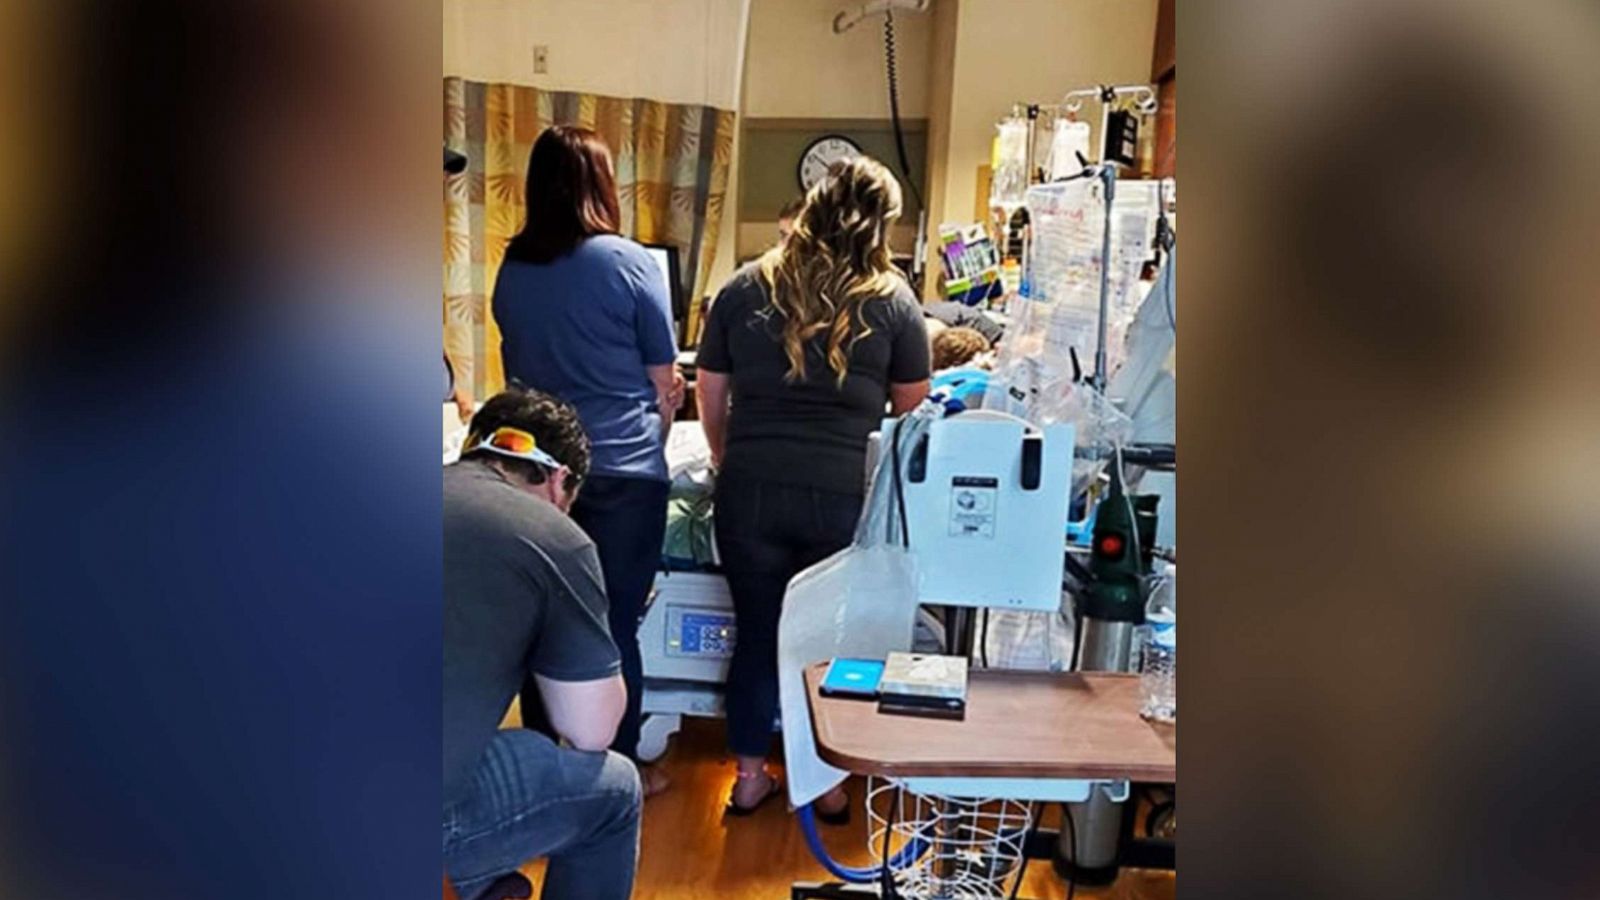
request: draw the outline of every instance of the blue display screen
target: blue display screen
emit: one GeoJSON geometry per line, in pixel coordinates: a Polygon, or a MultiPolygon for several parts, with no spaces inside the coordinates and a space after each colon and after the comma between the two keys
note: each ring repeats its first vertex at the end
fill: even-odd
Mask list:
{"type": "Polygon", "coordinates": [[[872,696],[876,694],[885,666],[884,661],[838,658],[831,663],[821,685],[821,690],[826,694],[841,694],[863,696],[872,696]]]}
{"type": "Polygon", "coordinates": [[[681,652],[689,654],[727,654],[732,652],[736,632],[733,615],[685,613],[681,618],[680,627],[681,652]]]}

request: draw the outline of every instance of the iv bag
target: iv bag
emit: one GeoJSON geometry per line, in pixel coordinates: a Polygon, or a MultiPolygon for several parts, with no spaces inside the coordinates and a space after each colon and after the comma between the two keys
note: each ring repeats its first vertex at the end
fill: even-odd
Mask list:
{"type": "Polygon", "coordinates": [[[1016,119],[1008,119],[998,123],[991,161],[992,175],[989,202],[989,206],[1012,208],[1022,205],[1029,182],[1027,167],[1027,122],[1016,119]]]}
{"type": "Polygon", "coordinates": [[[1083,164],[1078,157],[1081,152],[1083,159],[1094,159],[1090,152],[1091,129],[1088,123],[1064,118],[1056,119],[1052,137],[1050,175],[1051,180],[1059,180],[1078,173],[1082,170],[1083,164]]]}

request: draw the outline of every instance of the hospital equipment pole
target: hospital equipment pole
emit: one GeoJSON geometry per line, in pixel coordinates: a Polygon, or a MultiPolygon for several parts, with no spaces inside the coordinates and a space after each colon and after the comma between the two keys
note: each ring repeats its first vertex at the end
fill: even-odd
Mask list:
{"type": "Polygon", "coordinates": [[[1101,162],[1097,174],[1104,187],[1104,210],[1100,270],[1098,332],[1092,385],[1095,391],[1104,394],[1108,379],[1107,350],[1109,299],[1109,275],[1112,263],[1111,257],[1112,215],[1117,176],[1117,164],[1101,162]]]}

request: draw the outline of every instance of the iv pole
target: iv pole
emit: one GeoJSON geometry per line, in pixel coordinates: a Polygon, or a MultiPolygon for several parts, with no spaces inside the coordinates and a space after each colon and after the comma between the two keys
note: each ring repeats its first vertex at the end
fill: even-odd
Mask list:
{"type": "Polygon", "coordinates": [[[1108,379],[1107,344],[1108,331],[1109,273],[1111,266],[1112,209],[1118,173],[1116,164],[1101,162],[1098,167],[1098,174],[1104,189],[1104,207],[1100,277],[1097,343],[1094,369],[1091,384],[1095,391],[1104,395],[1108,379]]]}
{"type": "Polygon", "coordinates": [[[1103,395],[1109,379],[1107,346],[1109,305],[1109,271],[1111,263],[1112,207],[1120,163],[1104,161],[1104,147],[1112,107],[1119,98],[1130,98],[1133,109],[1146,116],[1152,115],[1159,109],[1156,93],[1148,84],[1111,86],[1103,85],[1070,91],[1056,104],[1015,104],[1013,115],[1025,114],[1027,123],[1027,144],[1025,158],[1026,178],[1031,185],[1034,171],[1036,134],[1040,113],[1046,110],[1074,115],[1080,111],[1085,100],[1096,100],[1101,104],[1100,140],[1102,161],[1085,167],[1079,176],[1099,178],[1103,186],[1105,215],[1103,223],[1097,337],[1093,372],[1089,380],[1090,387],[1103,395]]]}
{"type": "Polygon", "coordinates": [[[1097,335],[1094,369],[1090,382],[1094,390],[1103,395],[1109,378],[1107,354],[1109,299],[1109,274],[1111,262],[1112,210],[1120,164],[1103,160],[1112,106],[1119,97],[1130,97],[1135,110],[1147,115],[1155,114],[1158,107],[1156,93],[1147,85],[1129,85],[1113,86],[1102,85],[1068,92],[1059,106],[1071,115],[1080,110],[1085,99],[1097,99],[1101,105],[1101,122],[1100,126],[1101,162],[1084,172],[1099,178],[1104,188],[1104,207],[1097,335]]]}

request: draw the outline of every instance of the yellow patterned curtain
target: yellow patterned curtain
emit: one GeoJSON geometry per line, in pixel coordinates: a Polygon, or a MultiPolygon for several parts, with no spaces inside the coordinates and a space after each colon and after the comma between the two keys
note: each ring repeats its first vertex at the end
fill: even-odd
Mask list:
{"type": "Polygon", "coordinates": [[[550,124],[576,124],[596,130],[609,145],[615,157],[624,234],[644,243],[677,245],[690,310],[684,333],[691,338],[699,333],[697,298],[705,292],[721,225],[734,135],[735,112],[708,107],[545,90],[519,85],[482,83],[449,77],[443,82],[446,142],[469,155],[468,171],[446,178],[444,248],[444,345],[460,376],[481,399],[504,387],[499,334],[488,305],[507,241],[522,225],[525,168],[533,140],[550,124]]]}

